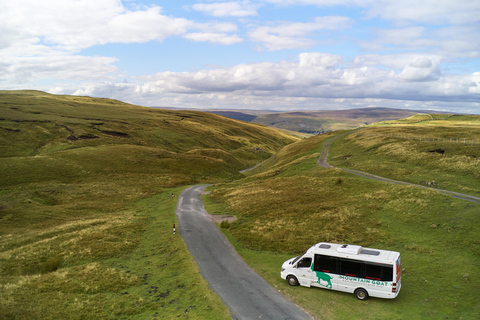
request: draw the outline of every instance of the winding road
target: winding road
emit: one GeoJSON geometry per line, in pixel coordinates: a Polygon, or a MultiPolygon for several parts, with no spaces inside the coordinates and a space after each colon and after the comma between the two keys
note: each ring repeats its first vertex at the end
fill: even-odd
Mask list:
{"type": "Polygon", "coordinates": [[[176,213],[178,221],[178,229],[188,248],[198,264],[201,274],[228,307],[233,319],[269,319],[273,320],[290,319],[311,319],[306,313],[284,297],[248,266],[239,256],[205,211],[200,195],[208,185],[201,185],[188,188],[181,193],[178,199],[176,213]]]}
{"type": "MultiPolygon", "coordinates": [[[[345,172],[384,182],[402,185],[410,185],[436,191],[441,193],[447,195],[460,199],[480,204],[480,197],[473,196],[452,191],[444,190],[425,186],[397,180],[390,179],[378,176],[368,173],[356,170],[344,168],[338,168],[345,172]]],[[[338,138],[343,136],[349,133],[349,132],[336,136],[330,139],[324,143],[321,154],[317,162],[317,164],[323,167],[328,168],[335,168],[327,162],[329,148],[331,143],[338,138]]]]}
{"type": "MultiPolygon", "coordinates": [[[[233,319],[269,319],[273,320],[290,319],[311,319],[306,313],[284,297],[248,266],[240,257],[214,223],[206,211],[200,196],[207,185],[199,185],[187,188],[180,194],[177,204],[176,214],[178,221],[178,229],[188,248],[198,264],[201,274],[228,307],[233,319]]],[[[390,179],[352,169],[338,168],[346,172],[383,182],[404,185],[411,185],[436,191],[450,196],[480,204],[480,198],[447,190],[434,189],[421,185],[390,179]]],[[[317,163],[321,166],[327,168],[334,168],[327,161],[330,143],[345,134],[334,137],[324,143],[322,151],[317,163]]]]}

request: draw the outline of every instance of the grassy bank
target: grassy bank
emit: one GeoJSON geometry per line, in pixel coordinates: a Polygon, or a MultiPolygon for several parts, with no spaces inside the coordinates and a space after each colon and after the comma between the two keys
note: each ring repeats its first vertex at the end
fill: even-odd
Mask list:
{"type": "Polygon", "coordinates": [[[229,318],[228,311],[205,284],[180,237],[172,235],[172,225],[175,221],[173,192],[178,195],[179,187],[193,184],[222,182],[242,177],[239,170],[268,158],[284,145],[298,138],[258,125],[245,123],[199,112],[166,111],[130,105],[119,101],[86,97],[57,96],[35,91],[0,91],[0,275],[0,318],[13,319],[80,319],[155,318],[222,319],[229,318]]]}
{"type": "MultiPolygon", "coordinates": [[[[150,108],[127,104],[116,100],[85,97],[52,95],[37,91],[0,91],[0,153],[2,158],[29,157],[49,157],[67,150],[78,151],[85,148],[86,152],[99,149],[99,152],[110,153],[109,146],[124,147],[136,147],[136,149],[124,151],[131,154],[137,152],[150,161],[149,165],[167,166],[174,161],[181,161],[186,167],[194,160],[218,161],[212,165],[221,173],[237,177],[239,170],[268,157],[286,144],[295,141],[294,137],[276,130],[262,126],[221,117],[213,114],[191,111],[175,111],[150,108]]],[[[205,172],[207,176],[212,176],[212,172],[205,172]]]]}
{"type": "MultiPolygon", "coordinates": [[[[441,318],[458,319],[476,319],[480,314],[480,305],[476,297],[480,292],[480,282],[474,275],[480,272],[480,243],[477,236],[480,231],[480,218],[478,205],[439,194],[433,190],[404,186],[391,185],[348,174],[336,169],[324,169],[315,164],[324,141],[330,137],[317,136],[285,147],[261,172],[240,181],[215,186],[207,203],[217,203],[212,209],[218,212],[227,211],[240,219],[223,229],[246,261],[270,283],[320,319],[386,319],[437,319],[441,318]],[[404,270],[400,295],[394,300],[371,299],[364,303],[356,300],[352,295],[313,288],[291,287],[279,277],[281,263],[289,257],[302,253],[311,245],[321,241],[359,244],[365,246],[401,251],[404,270]]],[[[370,157],[371,164],[381,165],[382,158],[370,157]]],[[[335,153],[342,146],[339,141],[330,149],[335,153]]]]}
{"type": "Polygon", "coordinates": [[[435,181],[434,187],[479,196],[480,190],[480,116],[467,116],[437,115],[433,118],[425,114],[403,120],[400,125],[383,125],[379,127],[368,127],[338,139],[334,142],[330,152],[329,163],[335,166],[355,169],[402,181],[426,185],[430,182],[435,181]]]}
{"type": "Polygon", "coordinates": [[[159,195],[141,200],[123,212],[104,215],[102,221],[96,220],[71,222],[68,228],[62,227],[55,238],[51,235],[43,242],[28,243],[30,239],[24,235],[16,235],[15,244],[23,240],[24,247],[2,252],[2,263],[11,262],[8,270],[2,269],[0,284],[0,313],[3,319],[193,319],[230,319],[229,312],[218,297],[208,287],[180,236],[173,234],[172,225],[176,220],[175,216],[176,200],[171,197],[171,193],[178,195],[182,188],[166,190],[159,195]],[[74,254],[65,256],[66,247],[74,254]],[[27,261],[20,261],[20,254],[27,261]]]}
{"type": "MultiPolygon", "coordinates": [[[[0,92],[1,119],[0,124],[0,316],[14,319],[174,319],[229,319],[228,311],[204,282],[180,237],[172,234],[176,196],[186,184],[217,183],[205,200],[210,213],[234,214],[240,219],[222,228],[245,260],[274,286],[318,318],[335,319],[385,319],[426,318],[475,319],[480,316],[479,291],[480,254],[478,206],[427,189],[381,183],[333,169],[320,168],[316,163],[324,141],[334,134],[317,136],[281,147],[297,139],[272,129],[195,112],[157,110],[125,104],[114,100],[83,97],[54,96],[38,92],[0,92]],[[281,262],[320,241],[341,242],[401,251],[404,269],[401,294],[394,300],[371,299],[366,302],[356,301],[352,295],[318,289],[290,287],[279,276],[281,262]],[[263,163],[244,178],[238,171],[258,162],[263,163]]],[[[436,181],[441,188],[478,195],[478,148],[446,144],[450,135],[475,139],[479,133],[476,117],[434,116],[423,115],[397,123],[362,129],[335,141],[330,149],[330,163],[416,183],[436,181]],[[415,140],[414,136],[430,137],[444,135],[426,145],[427,140],[415,140]]]]}

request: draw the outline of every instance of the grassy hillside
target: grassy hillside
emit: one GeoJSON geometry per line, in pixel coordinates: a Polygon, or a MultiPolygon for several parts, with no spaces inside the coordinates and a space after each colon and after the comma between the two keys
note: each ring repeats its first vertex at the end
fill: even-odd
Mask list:
{"type": "Polygon", "coordinates": [[[425,185],[429,182],[435,181],[435,187],[464,193],[476,196],[480,196],[480,116],[444,115],[416,115],[416,116],[394,122],[399,124],[382,123],[375,127],[365,128],[335,142],[329,161],[332,165],[351,168],[399,180],[425,185]]]}
{"type": "MultiPolygon", "coordinates": [[[[269,282],[320,319],[476,319],[480,314],[480,304],[476,298],[480,292],[480,281],[475,275],[480,273],[480,218],[478,205],[441,194],[432,189],[388,184],[349,174],[338,169],[325,169],[316,164],[324,141],[331,138],[334,132],[303,140],[287,146],[245,179],[215,186],[206,201],[212,212],[236,214],[239,220],[223,227],[227,235],[246,261],[269,282]],[[371,299],[366,302],[357,301],[352,295],[313,288],[291,287],[279,277],[281,263],[290,257],[302,253],[313,244],[321,241],[347,243],[399,251],[402,255],[403,274],[401,294],[394,300],[371,299]]],[[[426,180],[439,179],[441,188],[456,189],[475,195],[478,188],[478,143],[475,150],[467,145],[447,144],[447,138],[452,134],[467,138],[476,138],[479,131],[478,117],[448,117],[448,123],[431,121],[425,122],[409,121],[410,125],[391,125],[357,130],[334,142],[330,149],[329,163],[370,172],[401,180],[426,180]],[[445,142],[435,142],[433,146],[422,141],[391,136],[405,133],[439,137],[445,136],[445,142]],[[445,153],[429,152],[441,148],[445,153]],[[448,177],[449,185],[439,177],[448,177]]]]}
{"type": "Polygon", "coordinates": [[[364,108],[362,109],[324,111],[309,111],[272,113],[268,114],[260,115],[251,121],[276,128],[313,134],[323,133],[329,131],[351,129],[373,123],[386,120],[391,120],[403,118],[416,114],[416,111],[384,108],[364,108]]]}
{"type": "Polygon", "coordinates": [[[199,112],[158,110],[136,106],[109,99],[52,95],[36,91],[0,91],[0,316],[9,319],[79,319],[150,318],[227,319],[230,315],[217,296],[211,292],[196,268],[180,236],[172,236],[172,225],[175,221],[175,199],[185,185],[200,183],[213,183],[241,178],[239,171],[267,158],[295,138],[273,129],[199,112]]]}
{"type": "MultiPolygon", "coordinates": [[[[324,141],[338,133],[328,133],[292,143],[296,138],[272,129],[199,112],[162,110],[139,107],[108,99],[51,95],[34,91],[2,91],[0,97],[0,317],[12,319],[229,319],[229,312],[200,275],[180,236],[172,234],[176,197],[187,184],[218,183],[205,199],[209,212],[237,214],[239,221],[223,225],[223,229],[241,255],[269,282],[319,319],[476,319],[480,316],[479,292],[480,254],[478,205],[450,197],[428,189],[387,184],[348,174],[338,169],[324,169],[316,164],[324,141]],[[279,276],[281,262],[320,241],[342,242],[401,251],[404,271],[400,296],[394,300],[372,299],[362,303],[350,295],[326,290],[288,286],[279,276]],[[238,171],[262,161],[261,165],[244,177],[238,171]]],[[[416,183],[437,182],[437,187],[477,195],[479,188],[479,118],[470,116],[420,114],[398,121],[391,121],[354,131],[335,141],[330,148],[329,163],[416,183]]]]}

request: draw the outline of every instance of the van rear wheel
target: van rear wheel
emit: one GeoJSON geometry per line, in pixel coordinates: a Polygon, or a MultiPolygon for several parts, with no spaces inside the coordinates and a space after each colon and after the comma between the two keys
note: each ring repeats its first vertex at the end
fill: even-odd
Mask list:
{"type": "Polygon", "coordinates": [[[356,289],[354,293],[356,298],[359,300],[365,300],[369,297],[368,292],[364,289],[356,289]]]}
{"type": "Polygon", "coordinates": [[[299,284],[299,283],[296,277],[294,276],[288,276],[287,279],[288,284],[291,286],[298,286],[299,284]]]}

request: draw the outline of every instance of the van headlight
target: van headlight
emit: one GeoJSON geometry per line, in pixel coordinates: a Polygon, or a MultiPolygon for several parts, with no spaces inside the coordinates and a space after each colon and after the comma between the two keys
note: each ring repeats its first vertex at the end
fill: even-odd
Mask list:
{"type": "Polygon", "coordinates": [[[285,270],[285,268],[281,268],[281,272],[284,272],[285,270]]]}

